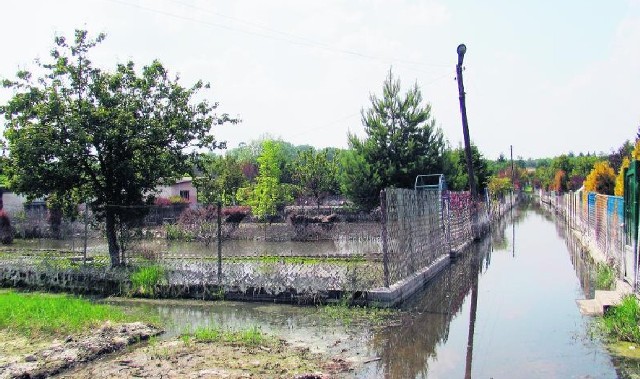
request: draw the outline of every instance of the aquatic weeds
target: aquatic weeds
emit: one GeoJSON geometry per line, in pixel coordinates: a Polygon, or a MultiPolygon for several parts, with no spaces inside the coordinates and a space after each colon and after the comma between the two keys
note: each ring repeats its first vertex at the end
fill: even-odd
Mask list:
{"type": "Polygon", "coordinates": [[[346,326],[350,325],[356,322],[368,323],[374,325],[381,325],[388,321],[392,316],[397,314],[397,310],[388,308],[382,308],[374,305],[370,306],[365,306],[351,305],[353,297],[349,294],[345,294],[337,303],[320,306],[318,307],[321,315],[335,321],[338,321],[346,326]]]}

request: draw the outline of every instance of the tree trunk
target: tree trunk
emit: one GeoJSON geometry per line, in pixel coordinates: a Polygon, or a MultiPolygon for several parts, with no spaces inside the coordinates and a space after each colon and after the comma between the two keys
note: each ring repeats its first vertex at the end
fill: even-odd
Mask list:
{"type": "Polygon", "coordinates": [[[108,242],[109,253],[111,260],[111,267],[117,267],[121,265],[120,253],[120,249],[117,238],[116,231],[116,225],[115,214],[111,210],[107,209],[106,212],[106,218],[105,222],[107,242],[108,242]]]}

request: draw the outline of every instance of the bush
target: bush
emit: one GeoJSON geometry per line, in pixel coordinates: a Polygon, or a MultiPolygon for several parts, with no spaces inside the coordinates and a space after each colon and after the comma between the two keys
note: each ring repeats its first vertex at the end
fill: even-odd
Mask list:
{"type": "Polygon", "coordinates": [[[156,287],[164,282],[166,278],[164,268],[158,265],[152,265],[139,268],[136,272],[132,273],[131,280],[134,293],[145,295],[155,296],[156,291],[156,287]]]}
{"type": "Polygon", "coordinates": [[[640,343],[640,330],[639,326],[640,316],[640,305],[634,295],[629,295],[623,299],[620,305],[609,308],[602,320],[602,325],[605,332],[609,337],[621,341],[626,341],[634,343],[640,343]]]}

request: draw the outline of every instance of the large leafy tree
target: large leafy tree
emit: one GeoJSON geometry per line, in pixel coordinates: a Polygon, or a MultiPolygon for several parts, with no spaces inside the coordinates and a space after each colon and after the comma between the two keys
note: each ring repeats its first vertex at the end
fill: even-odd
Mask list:
{"type": "Polygon", "coordinates": [[[299,186],[302,193],[311,196],[315,199],[318,209],[322,200],[325,196],[336,189],[336,163],[328,158],[328,150],[317,152],[311,149],[300,150],[297,157],[293,162],[293,178],[299,186]]]}
{"type": "Polygon", "coordinates": [[[6,136],[9,146],[11,163],[10,178],[12,188],[31,197],[37,197],[73,193],[89,200],[95,213],[104,219],[112,267],[123,263],[117,232],[118,227],[140,216],[135,210],[148,202],[159,184],[166,183],[190,170],[188,155],[196,147],[216,147],[216,141],[210,133],[212,125],[238,121],[214,113],[217,106],[206,101],[193,102],[193,97],[206,86],[201,81],[187,88],[180,85],[177,77],[171,78],[165,68],[157,60],[137,71],[132,61],[117,65],[113,72],[95,67],[89,58],[89,50],[104,39],[103,33],[91,40],[86,31],[78,30],[73,41],[56,36],[50,62],[36,62],[41,75],[36,81],[30,72],[20,70],[15,81],[4,80],[4,87],[14,88],[14,95],[0,110],[6,119],[6,136]]]}
{"type": "MultiPolygon", "coordinates": [[[[383,84],[383,91],[381,99],[372,93],[370,97],[370,108],[362,111],[362,120],[367,136],[363,140],[350,133],[348,137],[350,147],[363,158],[367,166],[366,171],[371,173],[370,182],[375,183],[374,192],[363,196],[373,200],[382,188],[393,186],[407,188],[413,186],[417,175],[443,173],[443,155],[445,143],[442,131],[436,126],[431,114],[431,105],[423,103],[422,93],[416,85],[402,95],[400,80],[394,78],[391,70],[383,84]]],[[[361,186],[361,182],[346,183],[351,186],[361,186]]]]}

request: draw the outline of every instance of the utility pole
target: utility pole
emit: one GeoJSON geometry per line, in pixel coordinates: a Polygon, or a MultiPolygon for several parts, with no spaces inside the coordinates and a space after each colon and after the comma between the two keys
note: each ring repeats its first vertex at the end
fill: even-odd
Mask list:
{"type": "Polygon", "coordinates": [[[456,66],[456,70],[459,95],[460,108],[462,119],[463,132],[465,147],[465,152],[471,197],[476,200],[478,195],[475,180],[472,157],[471,147],[466,111],[465,96],[462,73],[462,66],[464,55],[466,52],[466,47],[464,44],[460,44],[457,48],[458,62],[456,66]]]}

